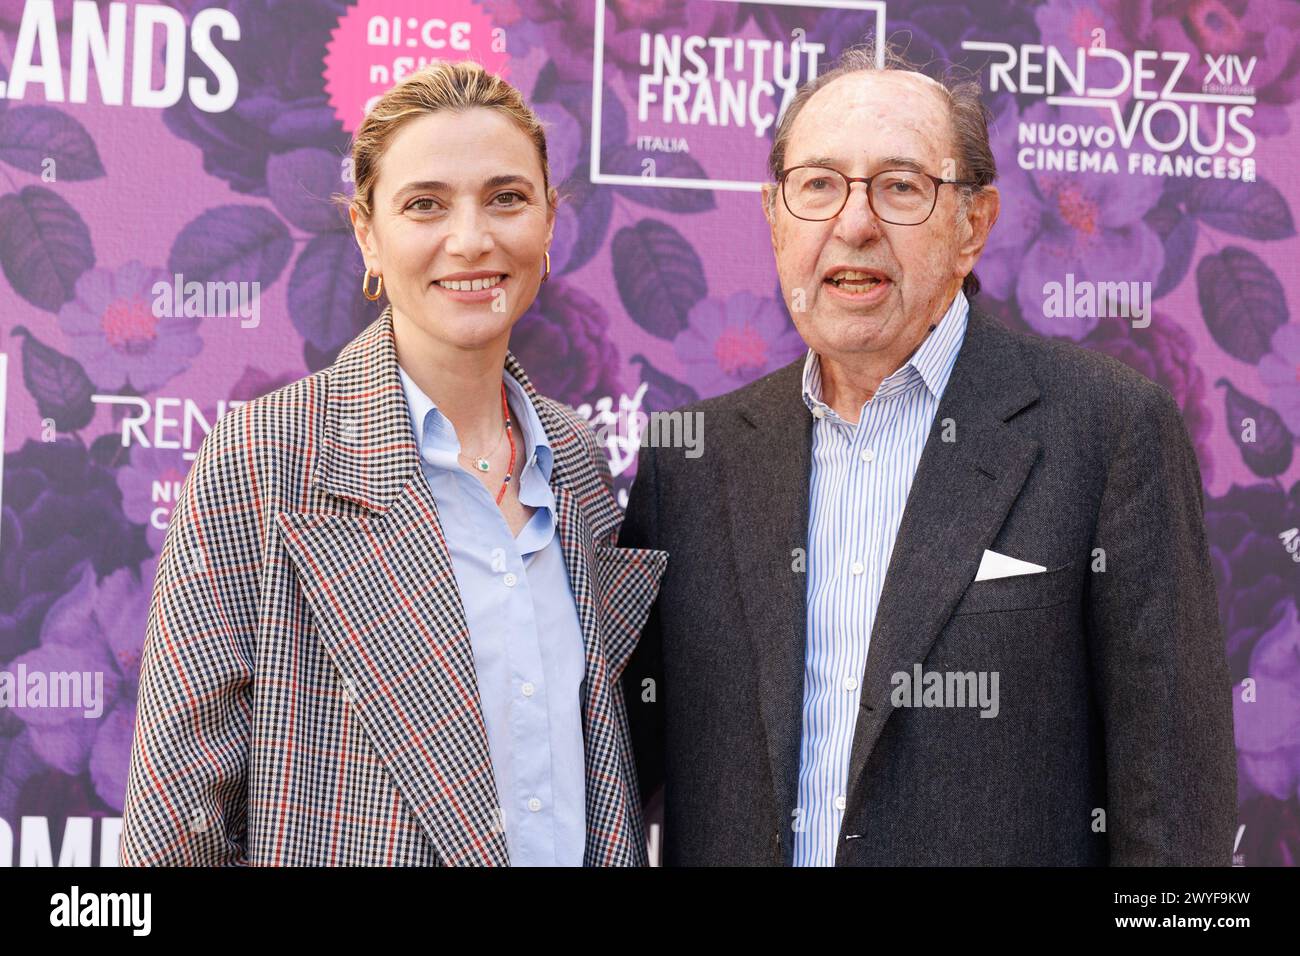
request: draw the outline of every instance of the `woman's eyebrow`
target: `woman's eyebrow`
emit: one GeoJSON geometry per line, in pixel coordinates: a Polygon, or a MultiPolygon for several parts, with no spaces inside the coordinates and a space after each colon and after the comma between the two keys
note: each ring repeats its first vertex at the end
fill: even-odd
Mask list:
{"type": "Polygon", "coordinates": [[[491,177],[485,181],[484,188],[489,189],[507,185],[525,185],[532,186],[532,182],[528,177],[517,174],[504,174],[491,177]]]}
{"type": "MultiPolygon", "coordinates": [[[[520,184],[532,186],[531,180],[527,176],[516,174],[501,174],[484,179],[482,189],[489,189],[496,188],[500,186],[520,184]]],[[[447,190],[452,188],[451,184],[441,181],[426,180],[410,182],[399,189],[396,195],[401,196],[411,192],[424,190],[437,191],[447,190]]]]}

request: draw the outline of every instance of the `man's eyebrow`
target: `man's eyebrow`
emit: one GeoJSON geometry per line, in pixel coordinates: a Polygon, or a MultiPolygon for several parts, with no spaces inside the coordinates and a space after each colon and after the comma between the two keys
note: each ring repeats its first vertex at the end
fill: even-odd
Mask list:
{"type": "MultiPolygon", "coordinates": [[[[906,169],[925,173],[925,166],[914,158],[900,156],[884,157],[872,166],[882,169],[906,169]]],[[[811,165],[826,166],[839,169],[839,163],[835,157],[823,156],[808,158],[800,163],[793,165],[811,165]]]]}
{"type": "Polygon", "coordinates": [[[882,168],[896,168],[908,169],[919,172],[925,172],[925,166],[918,161],[909,157],[894,156],[884,158],[879,165],[882,168]]]}
{"type": "Polygon", "coordinates": [[[836,162],[835,157],[823,156],[819,156],[806,159],[791,165],[808,165],[829,166],[834,167],[836,162]]]}

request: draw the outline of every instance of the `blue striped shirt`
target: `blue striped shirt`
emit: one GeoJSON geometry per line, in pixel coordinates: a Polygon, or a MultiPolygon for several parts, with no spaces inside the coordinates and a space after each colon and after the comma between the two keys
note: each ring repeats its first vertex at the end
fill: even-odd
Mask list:
{"type": "Polygon", "coordinates": [[[793,822],[795,866],[833,866],[847,796],[848,768],[870,638],[886,573],[910,488],[938,406],[964,339],[969,306],[960,290],[941,320],[904,365],[886,377],[862,408],[858,424],[844,420],[822,401],[821,367],[817,356],[810,348],[804,365],[803,396],[815,419],[812,434],[806,592],[806,649],[797,805],[793,822]]]}

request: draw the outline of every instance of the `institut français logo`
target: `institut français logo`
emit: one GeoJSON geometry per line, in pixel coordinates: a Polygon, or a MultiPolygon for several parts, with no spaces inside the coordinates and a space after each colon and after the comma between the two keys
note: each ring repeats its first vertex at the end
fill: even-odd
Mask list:
{"type": "MultiPolygon", "coordinates": [[[[765,5],[797,11],[797,24],[788,35],[742,36],[738,33],[709,35],[680,30],[646,29],[637,36],[635,62],[617,62],[608,50],[606,0],[597,0],[595,21],[590,176],[592,183],[653,188],[758,191],[766,180],[765,166],[771,131],[800,87],[831,65],[827,53],[832,37],[818,34],[819,15],[830,10],[862,14],[854,33],[864,39],[886,35],[886,4],[877,0],[780,0],[765,5]],[[626,118],[627,142],[617,142],[610,132],[614,110],[626,118]],[[665,155],[690,154],[695,161],[683,175],[682,165],[664,162],[665,155]]],[[[694,0],[702,4],[730,4],[730,0],[694,0]]]]}

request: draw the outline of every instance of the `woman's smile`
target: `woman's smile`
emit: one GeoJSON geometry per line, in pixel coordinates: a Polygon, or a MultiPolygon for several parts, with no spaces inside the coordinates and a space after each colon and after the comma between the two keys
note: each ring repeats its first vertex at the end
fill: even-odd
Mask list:
{"type": "Polygon", "coordinates": [[[487,271],[457,273],[434,281],[430,284],[451,299],[463,302],[475,302],[492,301],[503,295],[505,283],[509,277],[508,273],[487,271]]]}

